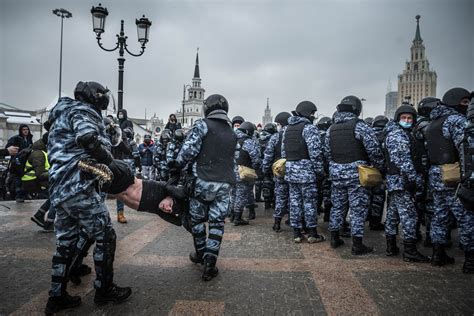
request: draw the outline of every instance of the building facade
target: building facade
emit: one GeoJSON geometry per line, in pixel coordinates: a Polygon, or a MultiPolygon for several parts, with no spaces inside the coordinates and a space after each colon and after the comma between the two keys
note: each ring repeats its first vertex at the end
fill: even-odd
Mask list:
{"type": "Polygon", "coordinates": [[[417,23],[415,36],[410,50],[411,54],[410,61],[407,61],[403,73],[398,75],[398,94],[397,105],[400,106],[403,101],[408,101],[416,106],[421,99],[428,96],[436,96],[437,75],[436,72],[430,69],[430,65],[425,53],[425,48],[421,36],[419,23],[420,15],[416,16],[417,23]]]}
{"type": "Polygon", "coordinates": [[[392,119],[394,116],[397,106],[398,92],[396,91],[388,91],[385,97],[385,110],[384,114],[387,118],[392,119]]]}
{"type": "Polygon", "coordinates": [[[195,121],[204,117],[203,108],[203,104],[205,96],[205,89],[201,88],[201,83],[198,51],[196,57],[195,67],[191,85],[185,85],[183,89],[183,96],[182,107],[175,114],[177,119],[181,124],[184,129],[189,129],[193,125],[195,121]]]}
{"type": "Polygon", "coordinates": [[[262,118],[262,125],[264,126],[269,123],[271,123],[273,122],[273,118],[271,114],[271,110],[269,106],[269,98],[267,98],[267,103],[266,107],[264,111],[264,116],[262,118]]]}

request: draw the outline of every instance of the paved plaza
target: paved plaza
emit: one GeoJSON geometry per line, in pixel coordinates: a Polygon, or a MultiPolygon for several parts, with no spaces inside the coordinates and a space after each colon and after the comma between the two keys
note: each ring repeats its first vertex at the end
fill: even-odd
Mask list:
{"type": "MultiPolygon", "coordinates": [[[[118,238],[115,266],[115,280],[118,285],[132,287],[133,295],[121,305],[112,304],[96,307],[93,302],[94,291],[92,285],[93,274],[84,278],[80,286],[70,285],[68,291],[74,295],[80,295],[83,299],[80,308],[68,310],[61,314],[80,315],[313,315],[375,315],[409,315],[413,314],[474,315],[474,276],[460,273],[464,255],[457,247],[457,240],[449,253],[456,257],[456,265],[436,269],[428,264],[412,264],[403,262],[400,256],[393,258],[386,257],[384,232],[367,231],[366,244],[375,246],[376,254],[354,258],[350,253],[350,241],[346,238],[346,245],[335,250],[330,248],[329,241],[318,244],[293,244],[291,229],[285,225],[278,235],[271,230],[272,222],[271,211],[264,211],[260,203],[256,218],[248,227],[226,225],[223,245],[218,262],[220,275],[208,283],[201,281],[201,267],[190,262],[187,255],[193,250],[192,237],[185,230],[162,221],[158,216],[126,209],[127,225],[116,223],[115,211],[111,212],[118,238]]],[[[42,201],[27,201],[26,203],[0,202],[0,315],[33,315],[42,313],[48,296],[51,260],[55,244],[53,233],[45,233],[29,219],[42,201]]],[[[327,236],[327,223],[321,223],[320,231],[327,236]]],[[[420,246],[421,252],[428,255],[432,250],[420,246]]],[[[115,210],[115,201],[108,201],[109,209],[115,210]]],[[[92,266],[91,254],[84,261],[92,266]]]]}

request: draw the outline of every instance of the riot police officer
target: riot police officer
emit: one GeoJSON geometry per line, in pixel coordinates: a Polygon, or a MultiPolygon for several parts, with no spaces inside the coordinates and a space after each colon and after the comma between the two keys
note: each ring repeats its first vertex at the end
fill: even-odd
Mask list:
{"type": "MultiPolygon", "coordinates": [[[[323,179],[318,182],[318,214],[324,211],[324,221],[327,222],[329,221],[331,206],[332,208],[331,199],[331,183],[327,174],[328,168],[328,162],[324,159],[324,166],[325,174],[323,179]],[[322,210],[320,209],[322,205],[322,210]]],[[[323,149],[326,136],[327,131],[332,124],[332,119],[328,117],[323,117],[318,121],[317,126],[319,131],[322,147],[323,149]]]]}
{"type": "Polygon", "coordinates": [[[448,219],[449,210],[452,211],[457,220],[461,243],[465,252],[466,258],[463,268],[463,273],[470,273],[474,272],[471,256],[474,249],[474,213],[467,211],[455,194],[455,187],[456,183],[448,182],[443,178],[444,170],[459,161],[459,147],[464,137],[464,131],[467,121],[465,116],[461,114],[469,102],[470,93],[464,88],[452,88],[445,93],[442,99],[442,104],[435,107],[430,114],[431,122],[426,131],[427,150],[430,164],[429,177],[429,185],[433,195],[434,213],[431,229],[431,236],[433,247],[432,265],[437,266],[454,263],[454,258],[448,256],[445,250],[447,241],[448,219]]]}
{"type": "MultiPolygon", "coordinates": [[[[277,133],[272,135],[264,151],[264,158],[262,164],[262,170],[265,177],[269,177],[272,173],[272,165],[281,158],[282,142],[283,135],[288,124],[288,120],[291,116],[291,114],[287,112],[282,112],[275,116],[275,121],[277,125],[277,133]]],[[[274,188],[275,206],[273,217],[274,217],[274,224],[272,229],[276,232],[281,232],[281,221],[284,214],[288,213],[289,193],[288,183],[285,181],[284,177],[275,175],[273,179],[275,184],[274,188]]]]}
{"type": "Polygon", "coordinates": [[[334,122],[327,133],[324,152],[329,163],[329,175],[332,182],[331,192],[332,208],[330,217],[329,230],[331,234],[331,245],[334,249],[340,246],[345,242],[339,237],[339,229],[343,226],[345,208],[348,204],[350,211],[351,233],[353,241],[352,250],[352,255],[360,255],[373,252],[373,248],[367,246],[362,243],[365,222],[368,210],[370,192],[368,188],[362,186],[359,181],[358,165],[371,165],[382,171],[384,165],[384,158],[376,136],[372,128],[358,118],[362,109],[362,104],[360,99],[354,96],[347,96],[342,99],[334,116],[334,122]]]}
{"type": "Polygon", "coordinates": [[[224,232],[225,217],[229,209],[231,185],[235,183],[235,177],[234,173],[237,138],[230,125],[230,121],[227,115],[229,106],[227,100],[221,95],[215,94],[209,96],[204,102],[203,110],[205,118],[195,122],[178,155],[176,162],[181,168],[191,162],[195,181],[190,202],[191,228],[196,252],[190,255],[190,260],[195,263],[200,263],[204,265],[202,279],[207,282],[218,275],[216,264],[224,232]],[[206,222],[208,222],[209,231],[206,233],[206,222]]]}
{"type": "Polygon", "coordinates": [[[302,101],[297,105],[292,117],[288,118],[288,125],[284,133],[282,143],[282,158],[286,159],[285,170],[285,179],[289,184],[290,216],[290,221],[294,234],[294,243],[300,243],[303,239],[302,229],[303,227],[302,219],[303,215],[309,235],[308,240],[309,243],[315,243],[324,241],[325,237],[317,233],[317,211],[316,207],[317,195],[317,180],[323,176],[322,149],[317,127],[313,124],[315,112],[317,111],[316,105],[310,101],[302,101]]]}
{"type": "Polygon", "coordinates": [[[399,106],[395,113],[394,121],[389,122],[386,127],[385,149],[387,164],[387,177],[386,175],[387,189],[390,195],[385,225],[385,229],[387,244],[387,248],[386,252],[387,256],[393,256],[398,254],[399,250],[396,244],[396,239],[398,223],[400,220],[403,230],[404,246],[403,261],[420,262],[429,262],[430,259],[418,252],[416,245],[417,240],[416,235],[417,213],[414,203],[414,197],[417,186],[422,185],[422,172],[421,157],[412,134],[412,127],[416,121],[417,113],[413,106],[407,104],[399,106]]]}
{"type": "MultiPolygon", "coordinates": [[[[259,168],[257,175],[261,176],[257,180],[255,186],[255,190],[256,202],[258,197],[263,196],[263,200],[265,205],[265,209],[271,209],[274,205],[274,182],[272,176],[263,174],[259,168]],[[262,191],[260,195],[259,189],[262,191]]],[[[272,136],[277,132],[277,128],[275,124],[271,123],[267,123],[260,134],[260,138],[258,139],[260,147],[261,159],[264,160],[264,153],[267,146],[272,136]]]]}

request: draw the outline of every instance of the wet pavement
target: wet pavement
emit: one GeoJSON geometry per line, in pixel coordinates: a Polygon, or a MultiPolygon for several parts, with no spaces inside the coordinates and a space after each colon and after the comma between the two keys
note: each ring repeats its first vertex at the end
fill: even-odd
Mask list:
{"type": "MultiPolygon", "coordinates": [[[[223,244],[218,262],[219,276],[209,282],[200,281],[202,267],[189,261],[188,256],[193,249],[192,238],[183,228],[168,224],[155,215],[126,209],[127,224],[116,223],[115,201],[108,202],[118,239],[115,266],[115,280],[118,285],[132,287],[133,293],[129,300],[119,305],[113,304],[95,306],[93,302],[94,291],[92,285],[94,274],[84,277],[81,286],[69,285],[68,292],[82,297],[82,306],[60,313],[76,315],[314,315],[406,315],[439,314],[474,315],[474,275],[461,274],[463,254],[457,247],[457,233],[453,232],[454,246],[448,252],[456,257],[456,264],[446,267],[436,268],[429,265],[403,262],[401,257],[385,257],[385,240],[383,232],[366,230],[365,243],[376,247],[375,254],[355,257],[350,254],[350,239],[345,239],[347,244],[335,250],[330,248],[329,241],[316,244],[293,244],[291,229],[284,225],[282,233],[274,233],[271,228],[273,222],[270,210],[264,211],[262,203],[257,210],[257,219],[247,226],[236,227],[226,223],[223,244]]],[[[55,244],[54,233],[45,233],[29,219],[42,201],[27,201],[21,204],[3,200],[0,204],[0,315],[23,315],[42,314],[47,300],[50,277],[51,259],[55,244]]],[[[327,224],[320,222],[319,231],[328,237],[327,224]]],[[[420,251],[429,256],[431,250],[419,245],[420,251]]],[[[90,254],[84,262],[92,266],[90,254]]]]}

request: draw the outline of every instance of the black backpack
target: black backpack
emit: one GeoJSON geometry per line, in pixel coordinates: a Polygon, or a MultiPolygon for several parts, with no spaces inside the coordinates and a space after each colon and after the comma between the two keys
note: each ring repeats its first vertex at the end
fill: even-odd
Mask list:
{"type": "Polygon", "coordinates": [[[16,156],[11,159],[10,164],[10,172],[13,174],[18,175],[16,176],[21,177],[24,175],[25,171],[25,166],[28,159],[32,151],[32,146],[30,146],[20,151],[16,156]]]}

